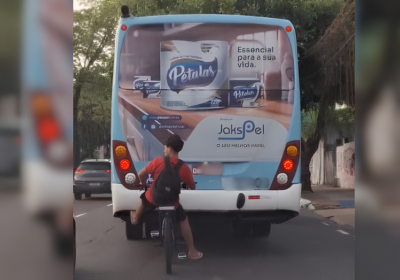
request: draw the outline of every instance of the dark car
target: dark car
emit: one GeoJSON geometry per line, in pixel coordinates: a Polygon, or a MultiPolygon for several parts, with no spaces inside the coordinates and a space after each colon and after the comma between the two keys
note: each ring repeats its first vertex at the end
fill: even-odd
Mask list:
{"type": "Polygon", "coordinates": [[[96,194],[111,193],[111,163],[109,159],[88,159],[81,162],[81,163],[75,171],[74,176],[74,184],[73,189],[76,200],[80,200],[83,193],[88,198],[92,194],[96,194]]]}

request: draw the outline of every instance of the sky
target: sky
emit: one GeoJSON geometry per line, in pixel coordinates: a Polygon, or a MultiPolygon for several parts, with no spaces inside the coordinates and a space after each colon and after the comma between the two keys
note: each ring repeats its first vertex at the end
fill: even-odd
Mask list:
{"type": "Polygon", "coordinates": [[[74,10],[80,10],[85,8],[86,7],[81,4],[79,3],[82,1],[78,0],[73,0],[73,6],[74,10]]]}

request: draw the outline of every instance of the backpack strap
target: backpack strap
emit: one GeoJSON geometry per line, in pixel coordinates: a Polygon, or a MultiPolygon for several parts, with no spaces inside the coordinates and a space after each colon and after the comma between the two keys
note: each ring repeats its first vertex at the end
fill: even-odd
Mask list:
{"type": "Polygon", "coordinates": [[[170,158],[168,157],[164,157],[165,170],[168,172],[172,172],[172,167],[170,162],[170,158]]]}
{"type": "Polygon", "coordinates": [[[174,170],[174,171],[179,172],[179,170],[184,163],[183,161],[179,159],[178,163],[175,165],[174,170]]]}

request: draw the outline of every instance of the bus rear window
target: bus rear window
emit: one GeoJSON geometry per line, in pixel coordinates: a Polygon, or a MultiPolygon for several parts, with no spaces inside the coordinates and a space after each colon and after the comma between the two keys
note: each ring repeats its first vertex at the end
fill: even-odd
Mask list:
{"type": "MultiPolygon", "coordinates": [[[[134,26],[130,28],[123,44],[120,61],[119,83],[120,88],[133,90],[143,88],[147,88],[150,94],[156,89],[181,91],[188,88],[200,90],[212,87],[221,91],[232,89],[238,86],[250,86],[255,83],[261,83],[265,91],[288,91],[294,88],[293,54],[287,33],[282,27],[274,26],[243,24],[187,23],[179,24],[158,24],[143,26],[134,26]],[[140,80],[134,84],[135,77],[140,80]]],[[[273,92],[265,96],[269,99],[280,99],[279,92],[273,92]]]]}

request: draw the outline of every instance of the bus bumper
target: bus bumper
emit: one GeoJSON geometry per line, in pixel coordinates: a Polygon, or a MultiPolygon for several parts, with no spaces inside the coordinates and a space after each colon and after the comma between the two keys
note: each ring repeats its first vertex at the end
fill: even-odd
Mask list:
{"type": "MultiPolygon", "coordinates": [[[[236,191],[214,190],[182,190],[180,196],[180,202],[186,212],[238,212],[237,204],[238,196],[242,192],[245,196],[245,202],[240,211],[252,212],[265,211],[271,212],[276,211],[289,211],[298,213],[300,208],[301,184],[294,184],[286,190],[272,190],[236,191]]],[[[118,217],[123,213],[132,210],[136,210],[140,197],[143,191],[126,189],[122,184],[112,184],[112,190],[113,212],[114,217],[118,217]]]]}

